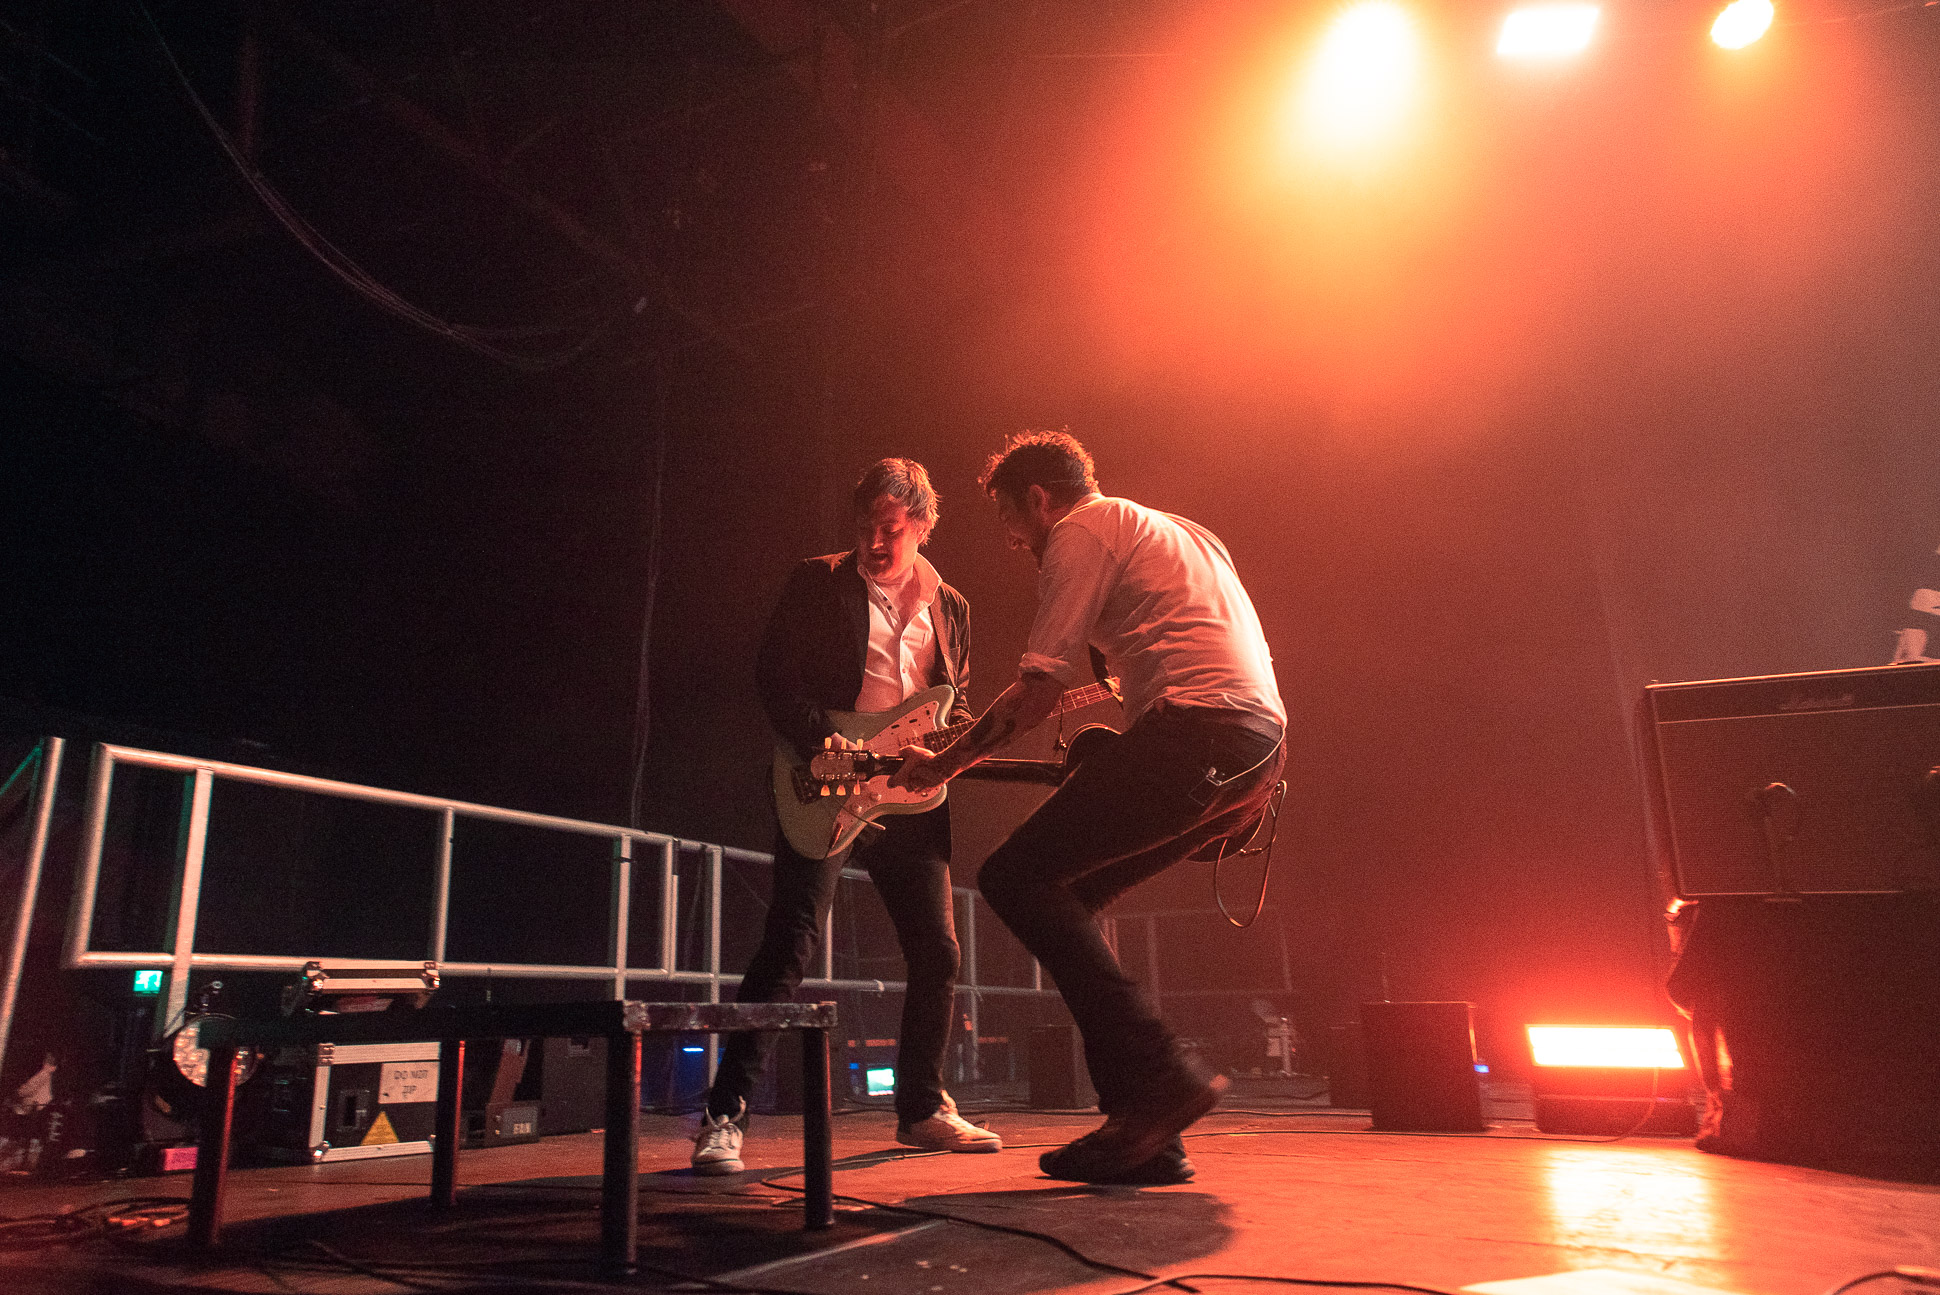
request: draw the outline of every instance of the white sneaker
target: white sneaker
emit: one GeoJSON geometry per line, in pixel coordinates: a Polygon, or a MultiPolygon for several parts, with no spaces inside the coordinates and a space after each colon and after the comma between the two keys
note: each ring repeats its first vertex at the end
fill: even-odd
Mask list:
{"type": "Polygon", "coordinates": [[[971,1124],[961,1117],[952,1098],[946,1093],[938,1110],[925,1119],[914,1123],[899,1123],[897,1137],[898,1143],[934,1151],[986,1153],[1001,1151],[1001,1138],[991,1130],[971,1124]]]}
{"type": "Polygon", "coordinates": [[[736,1121],[746,1108],[744,1102],[735,1116],[710,1116],[703,1108],[701,1125],[696,1136],[691,1162],[692,1171],[697,1174],[712,1175],[739,1173],[744,1169],[741,1153],[743,1130],[736,1121]]]}

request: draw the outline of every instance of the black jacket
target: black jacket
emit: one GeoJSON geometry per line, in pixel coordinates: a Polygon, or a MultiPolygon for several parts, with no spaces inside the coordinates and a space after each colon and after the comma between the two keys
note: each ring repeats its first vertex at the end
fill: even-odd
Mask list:
{"type": "MultiPolygon", "coordinates": [[[[853,709],[862,684],[869,629],[869,612],[864,581],[852,551],[807,559],[792,570],[763,635],[757,662],[757,685],[762,705],[777,733],[807,759],[833,729],[826,712],[853,709]]],[[[970,639],[967,601],[953,587],[941,584],[932,608],[939,649],[929,685],[946,683],[956,689],[958,714],[966,713],[970,639]]]]}

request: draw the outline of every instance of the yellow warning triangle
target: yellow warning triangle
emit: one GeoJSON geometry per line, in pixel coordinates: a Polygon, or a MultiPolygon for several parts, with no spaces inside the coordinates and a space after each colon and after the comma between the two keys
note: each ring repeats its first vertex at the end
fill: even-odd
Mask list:
{"type": "Polygon", "coordinates": [[[368,1146],[397,1144],[400,1140],[386,1114],[382,1109],[367,1133],[361,1141],[361,1145],[368,1146]]]}

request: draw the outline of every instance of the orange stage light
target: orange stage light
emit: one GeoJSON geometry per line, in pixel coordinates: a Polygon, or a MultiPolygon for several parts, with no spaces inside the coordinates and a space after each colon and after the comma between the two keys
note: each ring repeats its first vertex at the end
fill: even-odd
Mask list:
{"type": "Polygon", "coordinates": [[[1498,38],[1497,53],[1503,58],[1544,59],[1565,57],[1582,52],[1590,43],[1600,15],[1600,7],[1592,4],[1550,4],[1514,10],[1505,18],[1498,38]]]}
{"type": "Polygon", "coordinates": [[[1673,1033],[1670,1029],[1566,1026],[1528,1026],[1532,1062],[1532,1096],[1536,1126],[1544,1132],[1608,1136],[1647,1133],[1687,1136],[1696,1130],[1696,1112],[1690,1099],[1692,1081],[1673,1033]]]}
{"type": "Polygon", "coordinates": [[[1711,29],[1711,38],[1720,47],[1734,50],[1744,48],[1761,38],[1771,26],[1775,12],[1772,0],[1735,0],[1720,12],[1711,29]]]}
{"type": "Polygon", "coordinates": [[[1401,5],[1387,0],[1372,0],[1347,9],[1333,22],[1312,60],[1300,104],[1303,131],[1313,143],[1331,149],[1348,149],[1376,142],[1394,132],[1417,97],[1421,58],[1420,42],[1413,19],[1401,5]]]}
{"type": "Polygon", "coordinates": [[[1664,1070],[1683,1069],[1684,1063],[1672,1031],[1664,1028],[1633,1028],[1528,1025],[1527,1029],[1533,1059],[1536,1066],[1655,1069],[1664,1070]]]}

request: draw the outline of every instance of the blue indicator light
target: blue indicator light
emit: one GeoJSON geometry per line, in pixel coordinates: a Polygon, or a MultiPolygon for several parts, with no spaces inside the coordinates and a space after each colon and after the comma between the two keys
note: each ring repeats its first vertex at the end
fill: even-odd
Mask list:
{"type": "Polygon", "coordinates": [[[686,1045],[681,1048],[684,1053],[703,1053],[705,1050],[704,1046],[686,1045]]]}

